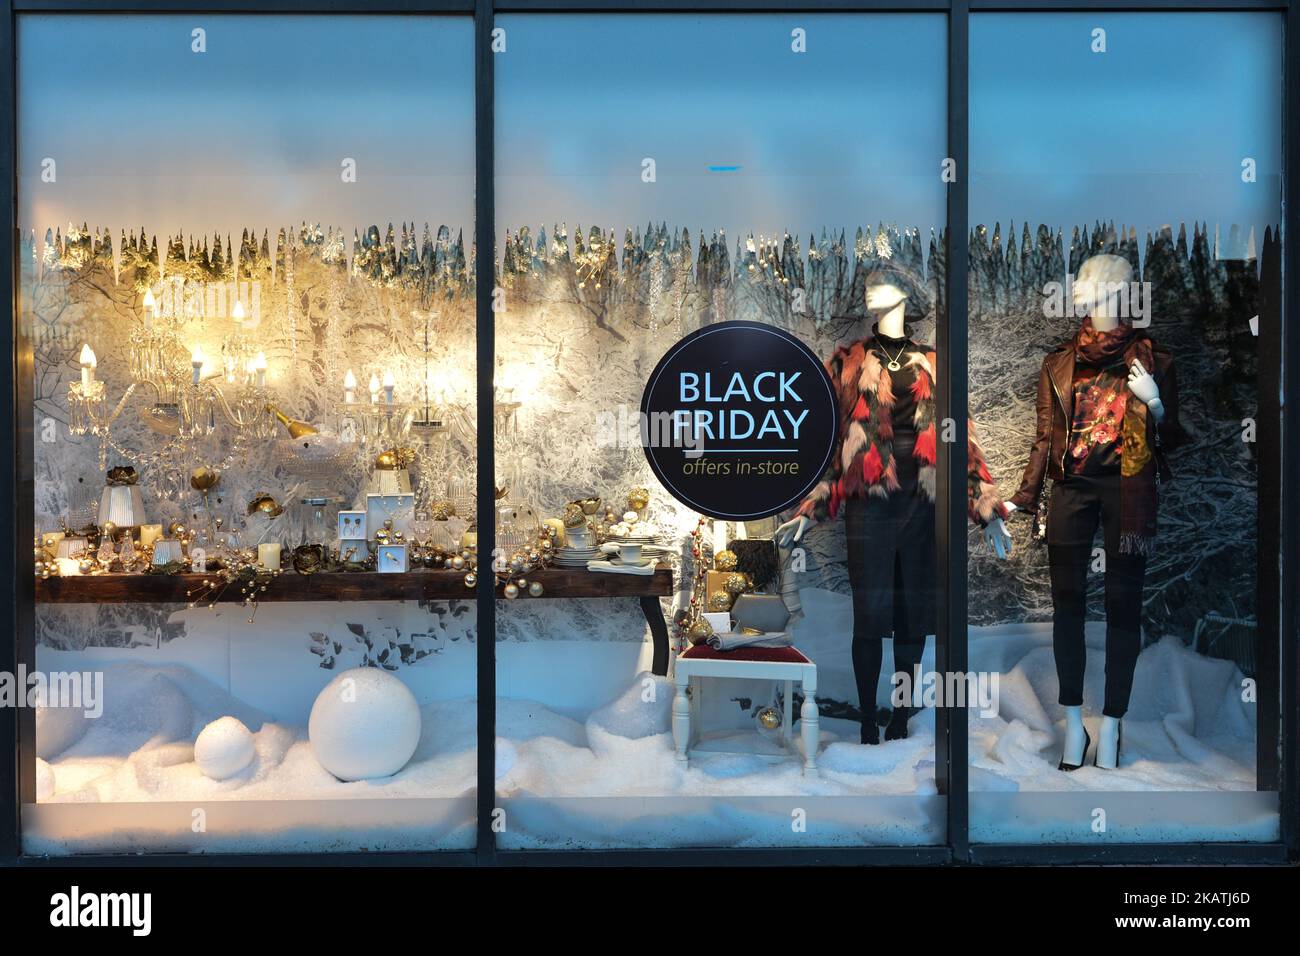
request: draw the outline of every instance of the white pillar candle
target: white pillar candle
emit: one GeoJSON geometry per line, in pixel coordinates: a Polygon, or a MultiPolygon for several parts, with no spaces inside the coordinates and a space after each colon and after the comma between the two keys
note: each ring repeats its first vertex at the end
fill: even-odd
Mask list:
{"type": "Polygon", "coordinates": [[[139,529],[140,543],[141,547],[146,547],[151,546],[163,535],[163,528],[161,524],[142,524],[139,529]]]}
{"type": "Polygon", "coordinates": [[[722,521],[714,521],[712,530],[713,550],[715,555],[726,549],[727,545],[726,526],[726,522],[722,521]]]}
{"type": "Polygon", "coordinates": [[[277,543],[264,543],[258,545],[257,551],[259,564],[269,571],[279,570],[281,563],[281,545],[277,543]]]}

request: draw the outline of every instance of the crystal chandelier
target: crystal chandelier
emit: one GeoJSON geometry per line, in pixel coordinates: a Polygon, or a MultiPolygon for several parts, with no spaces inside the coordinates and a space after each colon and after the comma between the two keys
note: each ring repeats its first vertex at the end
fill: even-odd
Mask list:
{"type": "MultiPolygon", "coordinates": [[[[68,386],[69,432],[78,436],[90,433],[100,439],[100,468],[106,467],[109,446],[124,457],[139,461],[139,457],[117,447],[111,437],[111,425],[120,415],[129,397],[142,386],[152,392],[153,402],[140,413],[151,429],[171,439],[158,458],[181,451],[187,442],[212,434],[220,422],[233,429],[235,453],[273,437],[275,420],[267,409],[269,396],[265,384],[266,356],[244,332],[245,310],[239,301],[231,312],[236,326],[222,344],[222,373],[207,379],[203,374],[205,363],[201,347],[186,348],[181,337],[185,309],[170,308],[160,311],[152,289],[147,289],[142,300],[142,325],[130,338],[130,385],[110,412],[104,383],[96,378],[97,358],[87,343],[81,353],[82,379],[68,386]]],[[[168,302],[185,302],[182,288],[165,297],[168,302]]],[[[178,277],[171,282],[182,286],[185,280],[178,277]]]]}

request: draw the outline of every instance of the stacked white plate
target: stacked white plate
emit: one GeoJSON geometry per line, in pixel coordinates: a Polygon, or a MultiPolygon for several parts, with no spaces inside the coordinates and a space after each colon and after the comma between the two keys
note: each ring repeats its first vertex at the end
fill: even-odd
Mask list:
{"type": "Polygon", "coordinates": [[[622,537],[612,537],[607,539],[607,543],[622,543],[631,544],[652,545],[656,543],[658,539],[658,535],[630,535],[622,537]]]}
{"type": "Polygon", "coordinates": [[[588,561],[598,558],[601,553],[599,547],[589,548],[559,548],[555,550],[551,565],[561,568],[586,568],[588,561]]]}

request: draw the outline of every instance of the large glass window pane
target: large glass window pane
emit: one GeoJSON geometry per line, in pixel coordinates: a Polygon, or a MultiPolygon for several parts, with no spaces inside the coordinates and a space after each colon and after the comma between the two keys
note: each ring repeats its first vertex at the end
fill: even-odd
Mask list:
{"type": "MultiPolygon", "coordinates": [[[[934,557],[932,348],[943,273],[946,23],[942,16],[499,16],[503,48],[495,55],[499,290],[496,339],[498,555],[528,565],[543,521],[566,543],[545,571],[507,574],[498,611],[497,792],[501,847],[938,844],[945,841],[945,800],[937,784],[933,709],[890,713],[891,676],[902,667],[933,668],[934,557]],[[773,535],[797,508],[758,520],[704,519],[654,478],[636,429],[642,394],[657,363],[684,336],[738,320],[790,332],[833,368],[844,442],[802,513],[821,520],[778,550],[773,535]],[[714,637],[752,620],[741,601],[772,612],[760,630],[785,647],[757,649],[757,662],[804,661],[817,684],[747,663],[744,654],[688,643],[680,627],[715,604],[714,637]],[[597,550],[631,540],[645,544],[640,557],[597,550]],[[657,574],[637,574],[637,562],[662,565],[657,574]],[[894,435],[884,425],[895,400],[894,435]]],[[[737,499],[757,493],[761,478],[733,475],[737,499]]]]}
{"type": "Polygon", "coordinates": [[[126,850],[323,850],[473,847],[475,831],[475,609],[458,572],[446,568],[474,515],[473,105],[472,24],[468,18],[165,16],[22,16],[18,22],[19,200],[23,413],[31,416],[21,467],[35,494],[25,505],[38,550],[34,630],[19,634],[23,662],[51,681],[49,698],[22,716],[23,851],[34,854],[126,850]],[[77,679],[71,699],[58,691],[59,674],[77,679]]]}
{"type": "Polygon", "coordinates": [[[1278,480],[1275,438],[1280,310],[1281,20],[1273,14],[1106,14],[974,15],[971,30],[971,165],[970,390],[993,478],[1015,510],[1009,519],[1016,551],[1008,562],[971,549],[970,667],[995,679],[995,699],[970,713],[971,838],[987,842],[1277,840],[1279,723],[1276,556],[1278,480]]]}

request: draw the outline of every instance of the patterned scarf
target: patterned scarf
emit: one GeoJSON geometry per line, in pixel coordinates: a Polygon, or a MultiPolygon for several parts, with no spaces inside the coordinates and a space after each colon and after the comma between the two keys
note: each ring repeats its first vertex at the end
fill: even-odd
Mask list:
{"type": "MultiPolygon", "coordinates": [[[[1156,464],[1152,451],[1152,433],[1155,426],[1144,403],[1128,390],[1120,447],[1121,465],[1121,532],[1119,544],[1120,554],[1148,556],[1153,553],[1158,503],[1156,464]]],[[[1131,326],[1122,325],[1108,332],[1097,332],[1090,317],[1085,319],[1075,338],[1074,347],[1077,359],[1091,366],[1104,368],[1121,360],[1130,369],[1136,359],[1149,372],[1154,372],[1155,364],[1150,339],[1131,326]]]]}

